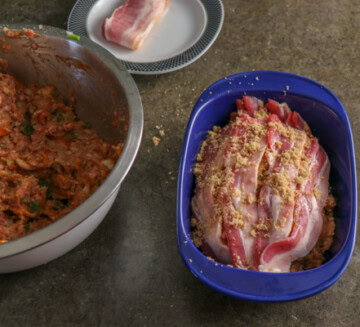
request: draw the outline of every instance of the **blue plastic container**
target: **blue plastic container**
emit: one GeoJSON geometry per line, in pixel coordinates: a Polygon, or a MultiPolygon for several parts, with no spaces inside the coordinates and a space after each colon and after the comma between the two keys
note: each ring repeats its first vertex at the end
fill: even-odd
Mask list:
{"type": "Polygon", "coordinates": [[[181,158],[177,194],[177,234],[179,251],[187,267],[197,278],[215,290],[240,299],[259,301],[288,301],[307,297],[322,291],[330,286],[342,275],[348,264],[354,248],[356,232],[357,198],[355,159],[351,129],[345,110],[336,96],[326,87],[310,79],[289,73],[270,71],[253,71],[233,75],[215,82],[201,95],[194,108],[187,127],[181,158]],[[215,125],[223,126],[228,123],[230,113],[236,110],[235,100],[244,95],[252,95],[265,101],[269,98],[282,102],[287,102],[292,110],[299,112],[309,125],[313,133],[317,137],[327,153],[331,163],[330,183],[337,201],[336,216],[336,231],[333,245],[327,254],[327,262],[319,268],[295,273],[268,273],[236,269],[208,260],[192,243],[190,234],[191,200],[194,191],[195,181],[192,170],[196,161],[196,156],[210,129],[215,125]]]}

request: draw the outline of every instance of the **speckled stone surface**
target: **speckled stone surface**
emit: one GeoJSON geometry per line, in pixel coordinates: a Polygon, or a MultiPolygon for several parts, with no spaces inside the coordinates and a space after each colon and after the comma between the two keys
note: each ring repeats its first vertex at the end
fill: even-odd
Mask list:
{"type": "MultiPolygon", "coordinates": [[[[172,73],[155,76],[134,76],[142,96],[145,116],[144,136],[138,157],[106,219],[90,237],[70,253],[44,266],[20,273],[0,275],[0,326],[274,326],[358,326],[360,322],[358,306],[360,299],[360,258],[358,242],[350,265],[337,283],[322,293],[308,299],[290,303],[274,304],[250,303],[228,298],[209,289],[195,279],[185,267],[178,254],[175,233],[176,179],[184,132],[192,107],[201,93],[209,84],[229,74],[256,69],[265,69],[287,71],[307,76],[324,84],[334,91],[343,103],[349,115],[354,134],[355,148],[359,149],[360,123],[360,6],[358,0],[257,0],[251,1],[223,0],[225,8],[225,22],[220,36],[206,54],[190,66],[172,73]],[[156,148],[152,141],[153,135],[161,138],[156,148]],[[160,137],[157,125],[164,129],[165,135],[160,137]]],[[[0,23],[22,23],[46,24],[65,28],[68,15],[75,1],[69,0],[1,0],[0,23]]]]}

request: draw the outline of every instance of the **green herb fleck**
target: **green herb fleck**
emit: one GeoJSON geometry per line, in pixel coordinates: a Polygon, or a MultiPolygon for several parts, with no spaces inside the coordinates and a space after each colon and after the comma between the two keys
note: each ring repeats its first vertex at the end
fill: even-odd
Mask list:
{"type": "Polygon", "coordinates": [[[21,133],[26,136],[30,136],[34,133],[34,129],[29,123],[25,123],[23,124],[23,128],[21,132],[21,133]]]}
{"type": "Polygon", "coordinates": [[[29,223],[27,224],[25,224],[24,227],[26,233],[29,233],[31,231],[31,227],[29,223]]]}
{"type": "Polygon", "coordinates": [[[53,202],[53,209],[57,211],[57,210],[65,208],[67,206],[67,202],[69,202],[65,199],[63,200],[54,199],[53,202]]]}
{"type": "Polygon", "coordinates": [[[64,117],[63,113],[56,109],[55,109],[51,112],[52,116],[56,117],[57,122],[62,122],[64,119],[64,117]]]}
{"type": "Polygon", "coordinates": [[[29,202],[28,201],[29,199],[25,196],[21,199],[22,204],[23,203],[29,202]]]}
{"type": "Polygon", "coordinates": [[[41,202],[37,201],[31,201],[30,204],[30,211],[31,213],[35,213],[39,211],[41,206],[41,202]]]}
{"type": "Polygon", "coordinates": [[[58,113],[57,116],[57,122],[62,122],[64,119],[64,115],[62,113],[58,113]]]}
{"type": "Polygon", "coordinates": [[[47,187],[46,196],[47,200],[48,199],[51,197],[53,190],[51,185],[50,182],[49,182],[45,180],[41,180],[40,182],[39,180],[39,186],[42,187],[47,187]]]}
{"type": "Polygon", "coordinates": [[[75,34],[70,33],[72,34],[67,34],[67,38],[70,39],[78,41],[80,40],[80,36],[75,34]]]}
{"type": "Polygon", "coordinates": [[[70,136],[72,141],[73,140],[74,140],[78,138],[78,137],[75,132],[71,132],[70,136]]]}
{"type": "Polygon", "coordinates": [[[24,119],[27,121],[31,121],[31,113],[28,111],[26,111],[24,115],[24,119]]]}
{"type": "Polygon", "coordinates": [[[40,180],[39,182],[39,186],[44,187],[49,187],[50,185],[50,183],[48,181],[44,180],[40,180]]]}
{"type": "Polygon", "coordinates": [[[84,129],[90,129],[91,128],[91,124],[86,122],[82,122],[84,123],[82,125],[84,129]]]}

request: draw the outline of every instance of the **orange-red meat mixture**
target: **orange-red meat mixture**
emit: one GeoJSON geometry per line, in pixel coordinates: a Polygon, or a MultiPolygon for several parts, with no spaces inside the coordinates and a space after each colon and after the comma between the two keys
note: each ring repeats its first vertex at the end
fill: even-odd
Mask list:
{"type": "Polygon", "coordinates": [[[6,74],[0,74],[0,243],[19,238],[50,224],[70,212],[88,198],[106,178],[120,154],[123,145],[112,146],[100,139],[88,124],[78,119],[72,104],[65,104],[52,86],[23,86],[11,76],[6,74]]]}

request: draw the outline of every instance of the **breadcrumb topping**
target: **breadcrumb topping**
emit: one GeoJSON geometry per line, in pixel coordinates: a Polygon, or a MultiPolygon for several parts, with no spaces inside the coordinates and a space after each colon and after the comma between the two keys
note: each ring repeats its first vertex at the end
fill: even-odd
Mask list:
{"type": "Polygon", "coordinates": [[[155,136],[152,138],[152,140],[155,146],[158,146],[160,142],[160,138],[159,138],[155,136]]]}

